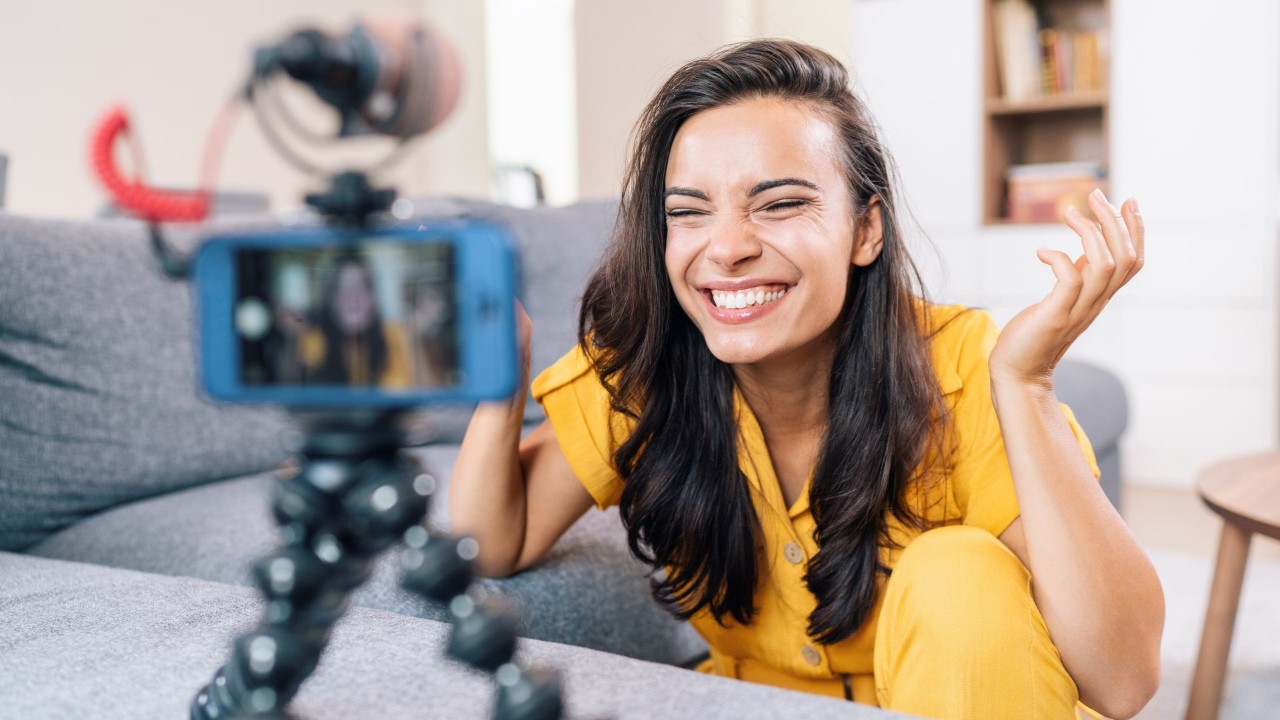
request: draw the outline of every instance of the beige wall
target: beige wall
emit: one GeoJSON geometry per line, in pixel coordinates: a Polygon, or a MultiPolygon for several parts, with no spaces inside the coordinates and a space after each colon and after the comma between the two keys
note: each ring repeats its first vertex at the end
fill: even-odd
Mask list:
{"type": "Polygon", "coordinates": [[[492,184],[488,129],[486,25],[486,3],[479,0],[421,0],[421,11],[426,19],[454,41],[462,60],[464,73],[463,91],[458,107],[446,123],[421,140],[421,151],[414,159],[416,175],[404,193],[444,193],[489,198],[492,184]]]}
{"type": "Polygon", "coordinates": [[[849,61],[850,17],[853,10],[851,0],[723,0],[722,7],[726,43],[761,37],[773,37],[794,39],[820,47],[844,62],[849,61]]]}
{"type": "MultiPolygon", "coordinates": [[[[0,151],[10,156],[7,208],[20,213],[83,218],[100,208],[105,197],[88,171],[85,146],[92,125],[111,102],[128,104],[146,155],[149,181],[165,186],[188,187],[196,183],[205,135],[223,99],[248,71],[253,46],[277,38],[305,21],[341,28],[371,6],[360,0],[231,0],[175,3],[158,0],[73,1],[7,0],[0,6],[0,83],[5,100],[0,119],[0,151]]],[[[628,136],[640,110],[663,79],[680,64],[729,42],[757,36],[788,36],[817,44],[846,58],[849,0],[651,0],[579,0],[573,5],[574,48],[553,51],[574,58],[570,79],[539,78],[549,84],[543,100],[565,107],[529,109],[578,127],[563,159],[546,159],[549,133],[530,126],[528,155],[555,176],[554,202],[617,194],[628,136]],[[575,172],[555,170],[567,162],[575,172]]],[[[464,62],[465,81],[460,106],[444,126],[414,143],[408,157],[385,177],[407,194],[440,193],[488,197],[492,192],[493,137],[487,90],[492,49],[486,46],[488,13],[503,11],[504,4],[477,0],[383,0],[374,7],[418,11],[454,39],[464,62]]],[[[223,157],[219,187],[268,193],[276,209],[295,207],[316,182],[292,169],[268,146],[250,115],[241,115],[223,157]]]]}
{"type": "MultiPolygon", "coordinates": [[[[21,213],[84,218],[102,205],[104,196],[88,171],[86,147],[90,129],[109,104],[122,101],[129,107],[146,156],[149,180],[162,185],[188,187],[196,182],[206,133],[224,99],[248,72],[254,45],[280,37],[304,21],[342,28],[370,5],[359,0],[220,0],[216,2],[173,2],[166,0],[46,2],[39,0],[5,0],[0,5],[0,152],[10,155],[7,209],[21,213]]],[[[459,39],[470,80],[459,112],[387,177],[407,192],[424,192],[440,186],[455,192],[487,193],[488,169],[484,166],[483,3],[442,0],[382,0],[376,7],[419,11],[459,39]]],[[[268,147],[250,115],[241,114],[224,155],[220,187],[267,192],[277,208],[296,206],[313,183],[287,165],[268,147]]]]}
{"type": "Polygon", "coordinates": [[[653,0],[647,3],[630,0],[579,0],[575,11],[579,146],[579,195],[583,198],[613,196],[618,193],[629,132],[648,99],[670,72],[691,58],[705,54],[722,43],[723,26],[718,3],[705,0],[653,0]]]}
{"type": "Polygon", "coordinates": [[[671,72],[687,61],[706,54],[726,43],[762,36],[789,37],[819,45],[842,59],[847,58],[850,0],[654,0],[579,0],[575,8],[578,130],[579,195],[585,198],[617,195],[628,143],[632,127],[647,101],[671,72]]]}

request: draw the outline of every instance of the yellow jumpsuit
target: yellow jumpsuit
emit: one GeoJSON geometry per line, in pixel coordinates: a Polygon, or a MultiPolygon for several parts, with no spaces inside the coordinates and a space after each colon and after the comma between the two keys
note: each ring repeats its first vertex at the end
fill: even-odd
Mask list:
{"type": "MultiPolygon", "coordinates": [[[[951,410],[954,429],[949,473],[931,478],[907,497],[919,513],[940,527],[921,534],[889,517],[889,529],[901,548],[881,547],[882,559],[894,571],[887,582],[881,579],[876,609],[854,636],[825,646],[807,635],[808,618],[817,602],[802,580],[807,562],[818,552],[806,486],[792,506],[787,508],[759,425],[747,402],[735,390],[735,407],[740,426],[739,459],[763,533],[765,571],[755,598],[756,613],[750,624],[719,624],[705,611],[690,619],[711,648],[711,658],[698,669],[724,676],[842,698],[931,718],[1075,718],[1079,692],[1062,663],[1032,596],[1029,572],[997,538],[1020,513],[992,398],[987,360],[999,331],[988,314],[958,306],[926,306],[932,326],[940,329],[931,339],[931,357],[940,388],[951,410]]],[[[533,396],[543,405],[572,469],[601,509],[619,502],[623,482],[612,464],[612,451],[629,430],[628,420],[610,411],[607,395],[580,348],[575,348],[533,381],[533,396]]],[[[1092,448],[1068,407],[1061,406],[1095,476],[1099,474],[1092,448]]]]}

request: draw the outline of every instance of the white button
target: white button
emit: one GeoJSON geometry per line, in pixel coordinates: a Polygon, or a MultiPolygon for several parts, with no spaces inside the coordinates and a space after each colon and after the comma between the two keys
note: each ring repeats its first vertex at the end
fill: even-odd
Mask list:
{"type": "Polygon", "coordinates": [[[804,555],[803,551],[797,543],[793,542],[789,542],[784,545],[783,550],[784,556],[791,564],[800,564],[804,559],[804,555]]]}
{"type": "Polygon", "coordinates": [[[821,656],[817,650],[811,646],[806,644],[802,647],[801,654],[806,663],[815,667],[821,664],[822,660],[821,656]]]}

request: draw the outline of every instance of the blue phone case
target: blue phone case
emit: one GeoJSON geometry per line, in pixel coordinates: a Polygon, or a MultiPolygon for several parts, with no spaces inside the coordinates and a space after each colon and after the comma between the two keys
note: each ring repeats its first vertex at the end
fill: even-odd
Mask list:
{"type": "Polygon", "coordinates": [[[197,317],[197,361],[205,391],[214,399],[235,403],[263,403],[302,408],[405,407],[446,404],[465,404],[508,397],[516,393],[517,363],[515,304],[517,281],[515,251],[508,232],[496,223],[473,221],[443,221],[408,227],[393,226],[370,229],[308,228],[226,234],[208,238],[195,252],[193,294],[197,317]],[[263,252],[353,251],[376,244],[404,246],[447,243],[453,263],[454,310],[456,314],[456,378],[446,386],[396,388],[306,383],[255,384],[244,381],[243,341],[235,320],[241,289],[237,261],[244,253],[263,252]]]}

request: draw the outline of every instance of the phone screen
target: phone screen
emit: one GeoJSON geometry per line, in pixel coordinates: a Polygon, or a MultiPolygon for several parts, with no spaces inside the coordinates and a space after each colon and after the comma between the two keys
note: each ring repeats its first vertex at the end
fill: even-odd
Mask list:
{"type": "Polygon", "coordinates": [[[353,248],[239,248],[232,259],[236,280],[233,315],[241,382],[250,387],[322,386],[408,392],[458,387],[462,382],[458,334],[457,273],[453,246],[446,242],[405,244],[370,239],[353,248]]]}

